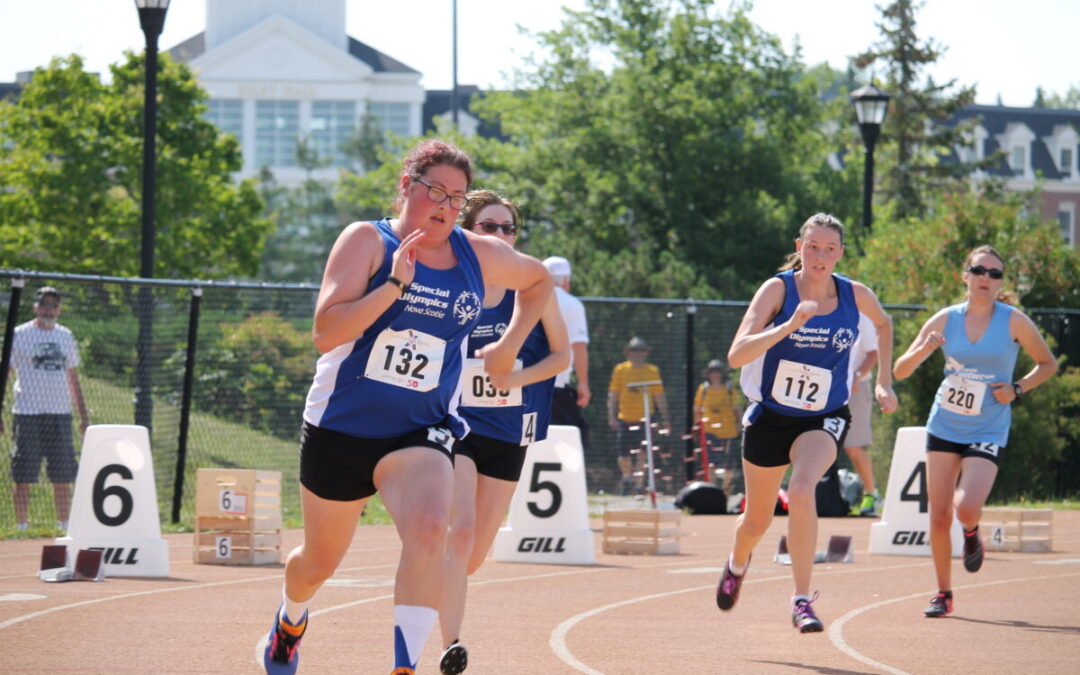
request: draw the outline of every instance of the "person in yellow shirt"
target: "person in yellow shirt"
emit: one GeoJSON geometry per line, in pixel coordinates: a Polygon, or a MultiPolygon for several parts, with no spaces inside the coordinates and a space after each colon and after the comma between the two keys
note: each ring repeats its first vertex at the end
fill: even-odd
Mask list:
{"type": "Polygon", "coordinates": [[[645,362],[651,350],[645,340],[633,336],[623,351],[628,360],[617,364],[612,371],[607,406],[609,426],[616,432],[617,463],[621,473],[623,494],[627,493],[634,482],[634,473],[643,463],[643,454],[645,438],[644,413],[644,402],[641,388],[630,388],[632,384],[644,382],[658,382],[647,387],[650,398],[650,418],[657,409],[665,423],[661,433],[668,434],[671,429],[669,409],[658,366],[645,362]]]}
{"type": "MultiPolygon", "coordinates": [[[[737,388],[730,382],[726,368],[721,360],[713,359],[706,365],[706,380],[699,385],[694,398],[694,420],[704,427],[709,464],[723,469],[721,486],[725,494],[729,496],[736,470],[740,463],[735,441],[739,433],[739,420],[742,408],[742,398],[737,388]]],[[[711,467],[704,467],[704,480],[712,482],[711,467]]]]}

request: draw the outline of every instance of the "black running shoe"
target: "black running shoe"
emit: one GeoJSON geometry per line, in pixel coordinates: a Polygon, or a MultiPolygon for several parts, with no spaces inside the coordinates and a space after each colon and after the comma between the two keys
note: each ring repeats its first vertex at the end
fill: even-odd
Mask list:
{"type": "Polygon", "coordinates": [[[468,663],[467,649],[456,640],[443,652],[440,661],[440,672],[444,675],[457,675],[465,671],[468,663]]]}
{"type": "Polygon", "coordinates": [[[977,526],[972,533],[964,532],[963,561],[964,566],[967,571],[973,573],[978,571],[981,567],[984,557],[984,550],[977,526]]]}
{"type": "Polygon", "coordinates": [[[951,591],[939,591],[931,600],[929,605],[924,611],[925,616],[931,618],[936,618],[945,616],[951,613],[953,609],[953,596],[951,591]]]}
{"type": "Polygon", "coordinates": [[[742,582],[748,570],[750,558],[749,557],[743,575],[737,576],[731,570],[729,563],[725,563],[725,567],[717,588],[716,597],[717,604],[720,609],[726,611],[731,609],[737,601],[742,582]]]}
{"type": "Polygon", "coordinates": [[[824,628],[823,623],[816,615],[812,607],[812,603],[819,597],[816,591],[812,599],[800,599],[795,602],[792,609],[792,619],[793,625],[799,629],[800,633],[818,632],[822,632],[824,628]]]}

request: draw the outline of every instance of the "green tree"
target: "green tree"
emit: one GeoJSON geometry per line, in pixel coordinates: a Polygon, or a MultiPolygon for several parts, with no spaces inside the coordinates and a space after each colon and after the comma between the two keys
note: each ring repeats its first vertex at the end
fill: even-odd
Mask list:
{"type": "Polygon", "coordinates": [[[886,83],[883,87],[894,96],[883,129],[878,151],[882,168],[882,192],[887,200],[895,200],[898,217],[919,215],[925,212],[927,198],[934,193],[933,187],[949,180],[968,176],[974,168],[985,165],[994,158],[988,158],[978,164],[954,161],[942,162],[941,157],[950,153],[954,146],[970,144],[966,136],[977,121],[956,125],[941,124],[958,111],[974,101],[975,87],[957,87],[954,79],[940,85],[924,74],[925,69],[942,57],[945,48],[931,39],[921,40],[916,33],[916,11],[924,4],[916,0],[896,0],[881,8],[883,18],[877,25],[883,37],[881,41],[853,59],[856,66],[866,68],[879,64],[883,66],[886,83]]]}
{"type": "Polygon", "coordinates": [[[582,12],[568,12],[561,28],[537,36],[550,58],[517,73],[516,91],[488,93],[472,109],[501,128],[511,143],[471,140],[466,144],[483,170],[476,183],[504,191],[521,204],[528,221],[527,240],[534,255],[564,254],[576,262],[575,289],[586,295],[747,298],[765,273],[779,264],[802,220],[817,210],[839,211],[842,217],[858,213],[858,173],[829,169],[826,160],[847,130],[831,134],[825,122],[844,102],[823,103],[818,94],[833,82],[824,82],[783,51],[779,40],[751,24],[742,5],[723,15],[707,0],[590,0],[582,12]]]}
{"type": "Polygon", "coordinates": [[[1067,109],[1080,109],[1080,85],[1072,85],[1065,94],[1050,93],[1045,95],[1045,106],[1050,108],[1067,109]]]}
{"type": "MultiPolygon", "coordinates": [[[[127,53],[123,62],[110,67],[112,79],[107,85],[85,70],[78,55],[53,60],[48,67],[38,69],[16,102],[0,102],[0,184],[7,188],[0,192],[0,266],[117,275],[138,275],[140,256],[144,71],[142,55],[127,53]]],[[[242,167],[238,143],[202,118],[206,96],[187,67],[162,54],[159,64],[156,217],[156,276],[216,278],[255,274],[269,222],[259,217],[261,206],[253,181],[234,182],[232,174],[242,167]]]]}

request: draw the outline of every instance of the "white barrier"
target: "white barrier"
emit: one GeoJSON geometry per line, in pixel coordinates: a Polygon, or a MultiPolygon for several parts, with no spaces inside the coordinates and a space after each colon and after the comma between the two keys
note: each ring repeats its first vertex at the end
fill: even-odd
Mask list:
{"type": "Polygon", "coordinates": [[[156,488],[148,433],[146,427],[131,425],[95,425],[88,428],[85,435],[74,492],[67,536],[56,538],[55,543],[67,546],[70,560],[74,560],[79,549],[101,549],[106,576],[165,577],[169,575],[168,544],[161,536],[156,488]]]}
{"type": "Polygon", "coordinates": [[[520,482],[511,502],[507,524],[497,532],[494,544],[494,559],[498,561],[588,565],[595,564],[594,536],[589,526],[584,460],[579,428],[572,426],[551,425],[547,439],[529,446],[520,482]]]}
{"type": "MultiPolygon", "coordinates": [[[[871,526],[870,553],[883,554],[931,556],[930,546],[926,458],[926,427],[903,427],[898,430],[896,437],[881,520],[871,526]]],[[[953,557],[962,556],[963,536],[960,522],[954,518],[951,533],[953,557]]]]}

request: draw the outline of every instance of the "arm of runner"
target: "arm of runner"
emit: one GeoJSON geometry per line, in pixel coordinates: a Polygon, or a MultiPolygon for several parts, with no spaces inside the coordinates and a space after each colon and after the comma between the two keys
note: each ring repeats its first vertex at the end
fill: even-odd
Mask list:
{"type": "MultiPolygon", "coordinates": [[[[1025,394],[1043,383],[1058,371],[1058,363],[1046,342],[1032,320],[1021,311],[1014,311],[1010,320],[1010,333],[1035,363],[1032,369],[1016,382],[1025,394]]],[[[1017,397],[1010,382],[996,382],[991,384],[995,398],[1002,404],[1012,403],[1017,397]]]]}
{"type": "Polygon", "coordinates": [[[517,290],[515,304],[509,325],[500,339],[484,347],[479,353],[485,360],[485,370],[491,378],[493,385],[501,389],[507,389],[507,378],[512,371],[515,359],[528,334],[539,320],[552,294],[553,283],[546,269],[537,259],[518,252],[506,243],[493,237],[485,237],[466,232],[472,244],[483,271],[485,284],[517,290]]]}
{"type": "MultiPolygon", "coordinates": [[[[385,250],[381,236],[372,223],[358,221],[348,226],[338,237],[329,255],[315,310],[313,336],[315,347],[322,354],[359,338],[381,314],[391,307],[402,295],[401,288],[389,281],[368,293],[368,282],[382,264],[385,250]]],[[[415,272],[415,247],[423,236],[422,230],[415,230],[404,238],[393,256],[391,274],[406,286],[412,282],[415,272]]]]}
{"type": "Polygon", "coordinates": [[[536,363],[519,371],[512,371],[508,378],[509,387],[519,387],[549,379],[568,368],[570,364],[569,338],[554,293],[549,299],[542,315],[541,320],[548,342],[550,354],[536,363]]]}
{"type": "Polygon", "coordinates": [[[794,314],[783,324],[766,329],[766,327],[780,311],[785,297],[784,281],[773,277],[765,282],[757,291],[741,322],[728,353],[728,364],[733,368],[740,368],[766,353],[769,348],[773,346],[805,324],[817,312],[817,302],[807,300],[800,302],[794,314]]]}
{"type": "MultiPolygon", "coordinates": [[[[852,282],[856,303],[860,312],[867,316],[874,325],[877,332],[877,350],[878,358],[887,363],[892,361],[893,329],[891,317],[884,311],[876,295],[864,283],[852,282]]],[[[879,368],[875,390],[875,397],[883,413],[890,413],[896,410],[898,402],[892,387],[893,374],[889,369],[879,368]]]]}
{"type": "Polygon", "coordinates": [[[943,332],[945,328],[947,317],[947,309],[942,309],[925,323],[916,337],[905,353],[899,357],[893,367],[893,375],[898,380],[902,380],[908,377],[939,347],[945,343],[943,332]]]}

